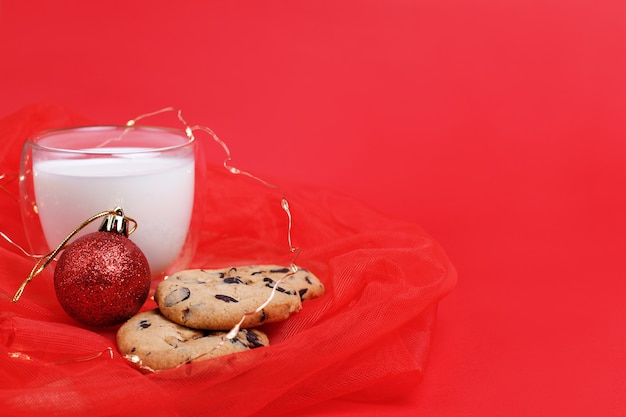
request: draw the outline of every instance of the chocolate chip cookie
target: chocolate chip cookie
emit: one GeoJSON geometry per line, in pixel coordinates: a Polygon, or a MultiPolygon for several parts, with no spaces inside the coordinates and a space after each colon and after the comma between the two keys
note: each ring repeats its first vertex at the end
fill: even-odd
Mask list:
{"type": "Polygon", "coordinates": [[[157,308],[136,315],[121,326],[117,333],[117,345],[121,354],[131,361],[146,369],[157,371],[173,368],[186,363],[199,361],[264,346],[269,346],[269,340],[263,332],[255,329],[246,329],[238,331],[234,338],[229,339],[226,332],[197,330],[185,327],[171,321],[162,315],[157,308]]]}
{"type": "Polygon", "coordinates": [[[204,269],[185,270],[172,275],[158,285],[154,298],[162,314],[178,324],[198,329],[229,330],[236,325],[245,317],[240,327],[244,329],[272,322],[280,321],[301,310],[302,302],[321,296],[324,292],[324,287],[320,280],[309,271],[302,269],[291,275],[291,270],[286,267],[274,265],[256,265],[212,270],[204,269]]]}

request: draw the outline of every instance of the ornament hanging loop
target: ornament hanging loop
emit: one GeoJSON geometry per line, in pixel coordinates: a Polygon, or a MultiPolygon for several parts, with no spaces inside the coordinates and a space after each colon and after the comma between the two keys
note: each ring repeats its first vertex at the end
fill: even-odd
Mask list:
{"type": "Polygon", "coordinates": [[[103,217],[107,217],[100,227],[99,231],[115,231],[119,230],[126,237],[134,232],[137,227],[137,222],[132,218],[125,216],[121,207],[117,207],[113,210],[105,211],[93,215],[83,222],[64,238],[60,244],[52,251],[38,260],[31,271],[29,275],[22,283],[12,298],[12,302],[17,302],[20,298],[27,284],[35,277],[44,271],[45,268],[53,261],[60,251],[64,249],[72,238],[79,232],[94,221],[103,217]],[[132,227],[128,230],[128,221],[133,223],[132,227]]]}

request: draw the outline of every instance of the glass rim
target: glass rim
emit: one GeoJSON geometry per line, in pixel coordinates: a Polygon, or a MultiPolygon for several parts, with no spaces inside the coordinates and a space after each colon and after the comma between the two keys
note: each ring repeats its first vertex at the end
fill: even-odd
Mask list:
{"type": "Polygon", "coordinates": [[[188,136],[184,130],[170,127],[143,125],[135,125],[131,126],[123,125],[84,125],[82,126],[65,127],[43,130],[31,136],[26,140],[25,145],[29,145],[35,148],[46,151],[73,154],[96,155],[113,155],[136,154],[173,151],[184,148],[194,143],[195,139],[194,135],[188,136]],[[96,151],[92,148],[88,149],[70,149],[66,148],[42,145],[38,141],[46,137],[59,133],[77,131],[88,131],[90,130],[104,130],[117,131],[121,130],[122,134],[126,131],[139,130],[167,132],[185,138],[185,142],[178,144],[169,146],[157,147],[147,149],[127,148],[129,149],[117,148],[113,151],[105,151],[112,148],[100,148],[101,150],[96,151]]]}

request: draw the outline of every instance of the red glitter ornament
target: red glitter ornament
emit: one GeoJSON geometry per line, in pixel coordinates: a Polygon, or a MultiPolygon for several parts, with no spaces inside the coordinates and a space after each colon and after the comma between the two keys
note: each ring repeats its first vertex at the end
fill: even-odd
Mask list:
{"type": "Polygon", "coordinates": [[[87,325],[101,327],[111,326],[122,323],[134,315],[146,301],[150,289],[151,277],[148,261],[138,246],[129,239],[123,212],[118,207],[117,216],[111,215],[102,224],[100,231],[89,234],[77,239],[65,248],[59,259],[54,272],[54,284],[58,301],[69,316],[87,325]]]}

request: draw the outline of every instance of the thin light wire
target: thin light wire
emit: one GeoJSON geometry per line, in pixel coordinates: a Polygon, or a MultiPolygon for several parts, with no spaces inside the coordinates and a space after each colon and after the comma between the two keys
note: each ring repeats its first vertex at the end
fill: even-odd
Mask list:
{"type": "Polygon", "coordinates": [[[127,122],[126,126],[131,127],[135,126],[137,121],[167,112],[176,112],[177,118],[183,126],[187,137],[191,140],[195,140],[193,132],[200,131],[207,133],[222,149],[226,156],[223,162],[224,168],[233,175],[243,175],[261,183],[270,188],[277,190],[281,195],[281,207],[285,212],[288,218],[287,237],[287,241],[290,253],[294,254],[290,262],[290,267],[295,273],[298,269],[295,262],[301,251],[300,248],[294,246],[292,238],[293,222],[293,217],[287,200],[284,192],[280,187],[246,171],[240,169],[235,166],[231,165],[233,158],[230,150],[226,143],[218,137],[214,131],[208,127],[200,125],[190,126],[182,115],[182,110],[174,107],[166,107],[155,111],[143,114],[127,122]]]}
{"type": "Polygon", "coordinates": [[[23,254],[27,257],[36,259],[41,258],[42,258],[46,255],[42,255],[32,254],[27,251],[22,247],[14,241],[7,235],[3,232],[0,232],[0,236],[13,246],[19,250],[23,254]]]}
{"type": "MultiPolygon", "coordinates": [[[[193,359],[198,359],[211,353],[222,346],[228,340],[235,338],[246,318],[251,315],[257,314],[270,304],[274,297],[279,284],[289,277],[295,274],[299,269],[295,263],[298,257],[301,252],[300,248],[293,245],[292,235],[293,225],[293,218],[288,201],[282,188],[231,164],[233,158],[230,150],[226,143],[221,139],[217,135],[213,130],[208,127],[200,125],[190,126],[183,117],[181,110],[173,107],[167,107],[162,109],[141,115],[127,122],[128,127],[135,126],[137,121],[149,117],[168,112],[176,112],[178,120],[182,123],[187,137],[191,140],[195,140],[193,133],[199,131],[206,133],[221,147],[225,155],[223,163],[224,168],[230,173],[234,175],[242,175],[261,183],[265,186],[277,190],[281,195],[280,205],[287,217],[288,222],[287,227],[287,241],[289,252],[293,255],[290,261],[288,272],[275,282],[271,292],[267,299],[253,311],[244,313],[238,323],[223,337],[221,342],[209,352],[200,355],[193,359]]],[[[141,368],[140,360],[138,364],[141,368]]],[[[149,370],[149,368],[143,368],[149,370]]]]}
{"type": "MultiPolygon", "coordinates": [[[[190,126],[182,116],[182,110],[172,107],[168,107],[144,114],[128,121],[126,125],[128,129],[134,127],[138,121],[167,112],[176,112],[178,120],[184,127],[185,134],[191,141],[195,140],[194,131],[201,131],[209,134],[212,138],[223,150],[226,156],[223,162],[224,168],[233,175],[242,175],[259,182],[265,186],[277,190],[281,195],[280,205],[287,217],[288,222],[287,229],[287,241],[289,252],[293,255],[290,261],[290,271],[275,282],[271,292],[267,299],[253,311],[244,313],[240,320],[223,338],[220,344],[211,351],[218,349],[228,340],[236,337],[246,317],[260,312],[271,302],[275,295],[276,289],[282,281],[295,274],[299,269],[295,263],[301,251],[299,247],[293,245],[292,233],[293,227],[293,218],[288,201],[282,188],[246,171],[242,170],[231,164],[232,160],[232,155],[226,143],[222,140],[209,127],[198,125],[190,126]]],[[[73,236],[89,224],[99,218],[109,215],[116,215],[116,211],[104,211],[92,216],[72,231],[53,251],[46,255],[31,255],[0,231],[0,236],[16,247],[27,256],[40,258],[36,263],[28,277],[22,283],[13,298],[13,302],[17,302],[21,296],[27,284],[44,270],[55,258],[58,253],[63,250],[73,236]]],[[[128,231],[129,235],[136,230],[137,223],[134,219],[124,216],[126,220],[130,221],[135,225],[128,231]]],[[[84,361],[102,356],[103,351],[96,355],[79,359],[84,361]]],[[[5,174],[0,174],[0,181],[9,177],[5,174]]],[[[7,192],[1,185],[0,190],[7,192]]],[[[151,371],[151,368],[141,367],[151,371]]],[[[208,354],[200,355],[197,359],[208,354]]]]}
{"type": "Polygon", "coordinates": [[[18,175],[16,174],[11,174],[4,173],[0,174],[0,190],[8,195],[17,202],[20,200],[6,188],[6,186],[17,179],[18,179],[18,175]]]}

